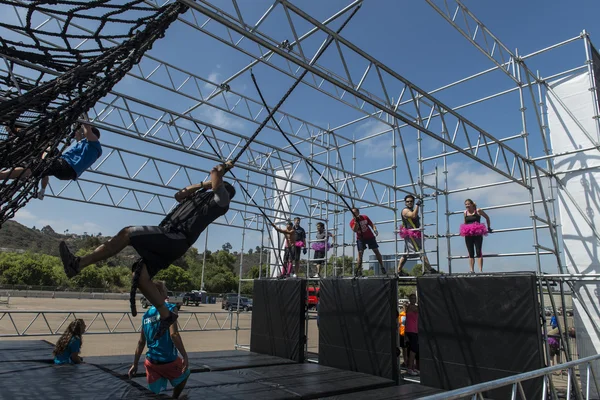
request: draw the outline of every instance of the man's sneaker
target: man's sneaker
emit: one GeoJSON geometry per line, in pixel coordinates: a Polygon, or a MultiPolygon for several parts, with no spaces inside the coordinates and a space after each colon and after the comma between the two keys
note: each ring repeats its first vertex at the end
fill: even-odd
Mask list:
{"type": "Polygon", "coordinates": [[[64,270],[67,276],[67,277],[71,278],[75,276],[79,273],[79,266],[80,258],[73,255],[68,248],[65,242],[61,241],[59,245],[59,251],[61,259],[63,264],[64,270]]]}
{"type": "Polygon", "coordinates": [[[355,277],[362,277],[362,268],[357,268],[355,272],[355,277]]]}
{"type": "Polygon", "coordinates": [[[314,274],[312,278],[320,278],[320,275],[318,274],[314,274]]]}
{"type": "Polygon", "coordinates": [[[410,275],[403,270],[401,268],[399,271],[398,269],[397,276],[400,277],[405,277],[410,275]]]}
{"type": "Polygon", "coordinates": [[[426,275],[433,274],[437,274],[440,273],[436,270],[432,268],[431,268],[427,270],[422,274],[426,275]]]}
{"type": "Polygon", "coordinates": [[[387,272],[385,268],[384,267],[380,267],[381,273],[383,275],[387,275],[387,272]]]}
{"type": "Polygon", "coordinates": [[[414,376],[419,376],[419,372],[416,370],[412,369],[408,369],[407,372],[409,375],[414,376]]]}
{"type": "Polygon", "coordinates": [[[160,323],[158,329],[155,334],[153,340],[157,340],[165,334],[168,330],[171,325],[176,322],[178,318],[178,314],[171,312],[170,312],[168,317],[165,319],[160,319],[160,323]]]}

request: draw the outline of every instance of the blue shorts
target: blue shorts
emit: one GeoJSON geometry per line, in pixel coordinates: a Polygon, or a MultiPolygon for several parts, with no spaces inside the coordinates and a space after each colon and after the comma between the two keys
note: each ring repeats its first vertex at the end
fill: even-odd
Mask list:
{"type": "Polygon", "coordinates": [[[359,252],[364,251],[367,247],[372,250],[376,249],[379,247],[375,238],[373,236],[373,238],[361,240],[362,239],[357,239],[356,244],[359,252]]]}

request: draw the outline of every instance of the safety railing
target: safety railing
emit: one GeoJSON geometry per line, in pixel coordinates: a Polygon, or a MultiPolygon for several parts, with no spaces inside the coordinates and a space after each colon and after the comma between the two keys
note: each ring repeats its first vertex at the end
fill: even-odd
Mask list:
{"type": "MultiPolygon", "coordinates": [[[[114,311],[41,311],[9,310],[0,312],[0,337],[47,336],[60,335],[72,319],[83,318],[87,324],[86,335],[95,334],[116,334],[139,333],[141,329],[141,312],[137,317],[133,317],[130,312],[114,311]]],[[[179,312],[178,326],[180,331],[189,332],[234,330],[250,330],[250,313],[240,313],[240,324],[234,324],[234,312],[209,312],[205,311],[195,312],[184,312],[179,312]]]]}
{"type": "Polygon", "coordinates": [[[598,397],[591,397],[591,392],[594,384],[597,393],[600,393],[600,384],[591,365],[600,361],[600,354],[596,355],[565,363],[524,373],[509,377],[474,385],[467,387],[420,398],[420,400],[445,400],[462,399],[483,400],[485,392],[500,388],[511,387],[511,400],[521,399],[523,400],[527,399],[522,384],[523,382],[537,378],[543,378],[543,386],[541,396],[543,400],[550,398],[557,399],[559,396],[556,392],[554,385],[552,385],[552,373],[564,370],[568,370],[567,392],[559,398],[572,399],[579,399],[590,400],[598,397]],[[585,379],[581,381],[581,386],[575,381],[577,380],[576,369],[579,369],[581,376],[585,370],[585,379]]]}

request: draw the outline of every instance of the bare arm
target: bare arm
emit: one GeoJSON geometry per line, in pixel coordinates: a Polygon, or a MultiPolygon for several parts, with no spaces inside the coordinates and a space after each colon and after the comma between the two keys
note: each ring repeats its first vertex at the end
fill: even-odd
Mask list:
{"type": "Polygon", "coordinates": [[[170,325],[170,333],[171,339],[173,343],[183,358],[183,372],[188,368],[188,356],[186,351],[181,337],[178,330],[177,323],[170,325]]]}
{"type": "Polygon", "coordinates": [[[402,211],[402,215],[405,217],[410,218],[414,218],[418,216],[419,209],[419,205],[415,205],[413,210],[411,211],[407,209],[405,209],[402,211]]]}
{"type": "Polygon", "coordinates": [[[491,227],[491,221],[489,217],[485,211],[481,209],[479,209],[478,208],[477,213],[485,218],[487,223],[488,229],[492,228],[491,227]]]}
{"type": "Polygon", "coordinates": [[[287,229],[278,228],[274,223],[271,223],[271,226],[277,231],[281,233],[286,234],[288,233],[287,229]]]}
{"type": "Polygon", "coordinates": [[[93,132],[90,125],[82,124],[82,128],[84,135],[84,136],[88,141],[89,142],[93,142],[98,141],[98,138],[93,132]]]}
{"type": "Polygon", "coordinates": [[[70,359],[71,359],[74,364],[78,364],[82,362],[84,360],[78,355],[81,353],[77,352],[75,353],[71,353],[70,359]]]}
{"type": "Polygon", "coordinates": [[[137,367],[142,353],[145,347],[146,343],[146,339],[143,330],[140,334],[140,336],[136,349],[133,363],[128,373],[130,380],[134,374],[137,372],[137,367]]]}
{"type": "Polygon", "coordinates": [[[207,190],[212,188],[212,181],[206,181],[201,183],[197,184],[190,185],[182,189],[175,194],[176,201],[181,202],[194,193],[198,190],[203,189],[207,189],[207,190]]]}

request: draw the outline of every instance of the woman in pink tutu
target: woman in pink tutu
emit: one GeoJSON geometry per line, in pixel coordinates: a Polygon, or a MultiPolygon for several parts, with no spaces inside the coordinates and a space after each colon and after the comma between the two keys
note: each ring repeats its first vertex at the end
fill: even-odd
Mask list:
{"type": "Polygon", "coordinates": [[[481,273],[483,269],[483,264],[482,247],[483,237],[492,232],[490,218],[482,209],[478,209],[476,205],[470,198],[465,201],[464,223],[460,226],[460,234],[465,237],[465,241],[469,255],[470,272],[474,272],[475,258],[475,254],[479,260],[479,269],[481,273]],[[487,225],[481,224],[480,221],[482,216],[486,219],[487,225]]]}

